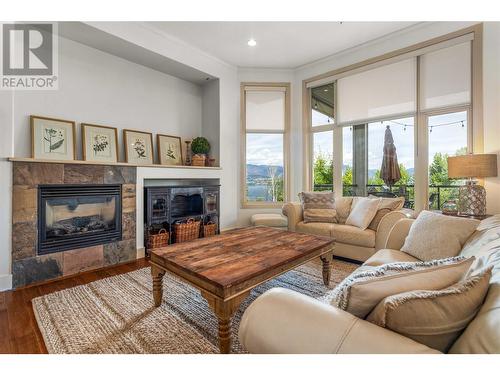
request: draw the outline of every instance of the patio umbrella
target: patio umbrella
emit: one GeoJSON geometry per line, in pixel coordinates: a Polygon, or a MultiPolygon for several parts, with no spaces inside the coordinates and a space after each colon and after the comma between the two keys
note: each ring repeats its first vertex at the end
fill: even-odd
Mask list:
{"type": "Polygon", "coordinates": [[[392,133],[389,126],[387,126],[385,132],[382,164],[380,174],[381,179],[390,187],[400,180],[401,176],[400,170],[397,158],[396,148],[394,144],[392,133]]]}

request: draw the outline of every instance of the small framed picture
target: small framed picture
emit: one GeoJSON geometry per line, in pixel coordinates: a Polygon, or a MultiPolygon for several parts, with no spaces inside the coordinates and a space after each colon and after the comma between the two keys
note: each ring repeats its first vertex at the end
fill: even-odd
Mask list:
{"type": "Polygon", "coordinates": [[[165,165],[183,165],[182,151],[181,144],[181,138],[176,136],[157,134],[157,145],[158,159],[160,164],[165,165]]]}
{"type": "Polygon", "coordinates": [[[86,161],[94,161],[111,162],[116,163],[118,160],[118,145],[117,128],[91,124],[82,123],[81,125],[83,158],[86,161]]]}
{"type": "Polygon", "coordinates": [[[32,158],[39,159],[64,160],[74,160],[76,155],[75,146],[76,133],[75,126],[75,122],[71,121],[51,118],[31,115],[30,117],[32,149],[32,158]]]}
{"type": "Polygon", "coordinates": [[[123,129],[123,136],[125,148],[125,154],[126,162],[136,164],[153,164],[153,148],[152,133],[145,132],[133,130],[123,129]]]}

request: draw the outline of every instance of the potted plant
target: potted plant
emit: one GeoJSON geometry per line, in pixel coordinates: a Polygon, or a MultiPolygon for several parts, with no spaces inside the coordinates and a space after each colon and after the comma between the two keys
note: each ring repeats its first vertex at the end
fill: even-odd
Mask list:
{"type": "Polygon", "coordinates": [[[200,166],[204,166],[210,149],[210,144],[206,138],[202,137],[198,137],[192,140],[191,146],[191,150],[193,154],[192,161],[192,165],[200,166]]]}

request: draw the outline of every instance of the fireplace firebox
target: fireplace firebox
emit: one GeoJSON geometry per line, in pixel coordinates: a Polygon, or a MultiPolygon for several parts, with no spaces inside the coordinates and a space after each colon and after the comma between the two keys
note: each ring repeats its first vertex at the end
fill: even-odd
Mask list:
{"type": "Polygon", "coordinates": [[[40,185],[38,189],[38,244],[37,249],[39,255],[80,248],[122,240],[122,212],[121,185],[40,185]]]}

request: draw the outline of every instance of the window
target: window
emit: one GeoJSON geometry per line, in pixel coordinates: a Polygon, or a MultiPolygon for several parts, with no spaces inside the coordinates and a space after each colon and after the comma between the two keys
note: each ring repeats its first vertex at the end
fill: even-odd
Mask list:
{"type": "Polygon", "coordinates": [[[414,117],[394,119],[343,127],[343,172],[342,179],[344,196],[364,196],[368,195],[393,196],[404,196],[407,208],[413,206],[414,200],[414,117]],[[384,140],[387,127],[390,129],[395,145],[401,177],[394,185],[390,186],[383,180],[380,173],[384,152],[384,140]]]}
{"type": "Polygon", "coordinates": [[[467,122],[468,112],[465,111],[427,116],[428,135],[429,163],[428,173],[429,183],[429,209],[440,210],[444,202],[458,198],[458,188],[464,181],[448,179],[447,157],[466,154],[468,149],[468,131],[467,122]]]}
{"type": "Polygon", "coordinates": [[[313,190],[318,191],[333,191],[333,136],[335,87],[333,83],[321,86],[311,89],[311,125],[313,154],[312,163],[313,190]]]}
{"type": "Polygon", "coordinates": [[[463,181],[449,180],[447,176],[447,156],[474,151],[481,152],[482,142],[481,128],[474,129],[472,122],[481,118],[482,103],[472,102],[474,91],[481,92],[481,81],[480,70],[473,68],[480,66],[481,46],[480,38],[475,39],[475,34],[480,28],[471,27],[435,43],[427,42],[395,52],[371,60],[365,65],[358,63],[350,69],[342,68],[335,71],[327,78],[324,74],[316,79],[306,80],[304,85],[310,96],[310,114],[308,128],[309,162],[312,167],[306,173],[315,190],[334,190],[340,195],[352,195],[405,196],[405,206],[419,210],[425,208],[440,209],[446,200],[455,198],[463,181]],[[384,151],[384,137],[387,126],[391,131],[396,151],[401,178],[390,186],[380,173],[384,151]],[[324,96],[330,86],[334,94],[326,102],[324,96]],[[343,173],[335,173],[340,167],[343,173]]]}
{"type": "Polygon", "coordinates": [[[244,151],[242,205],[247,207],[280,205],[286,200],[287,190],[287,177],[286,158],[289,110],[289,84],[249,84],[242,84],[241,94],[242,98],[242,126],[244,151]]]}

